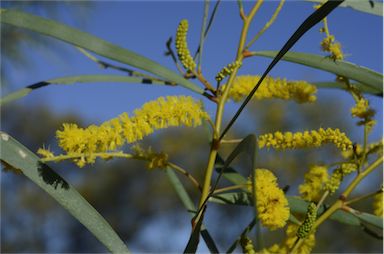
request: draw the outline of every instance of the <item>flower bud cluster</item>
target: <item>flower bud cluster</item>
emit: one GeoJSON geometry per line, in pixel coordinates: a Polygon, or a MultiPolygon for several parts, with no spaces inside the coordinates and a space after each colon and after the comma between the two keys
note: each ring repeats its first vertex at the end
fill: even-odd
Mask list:
{"type": "Polygon", "coordinates": [[[178,57],[180,61],[186,70],[188,70],[192,71],[196,68],[196,64],[192,57],[187,44],[188,20],[184,19],[179,23],[176,34],[176,39],[175,44],[178,57]]]}

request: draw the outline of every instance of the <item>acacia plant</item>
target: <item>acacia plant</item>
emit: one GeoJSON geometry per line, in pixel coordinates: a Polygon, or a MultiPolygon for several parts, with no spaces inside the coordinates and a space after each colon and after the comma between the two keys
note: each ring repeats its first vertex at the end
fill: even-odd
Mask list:
{"type": "Polygon", "coordinates": [[[382,187],[377,186],[377,192],[351,197],[352,193],[366,177],[376,170],[382,170],[382,140],[372,143],[368,143],[368,137],[375,123],[375,112],[365,94],[371,94],[382,97],[382,74],[356,64],[345,61],[341,44],[330,31],[326,16],[338,7],[350,7],[375,15],[381,15],[382,4],[371,1],[352,2],[332,1],[316,5],[312,15],[307,18],[279,51],[251,51],[252,46],[272,24],[283,7],[285,1],[281,0],[272,17],[257,34],[249,34],[249,28],[263,1],[255,1],[249,10],[238,0],[239,15],[243,23],[233,62],[229,63],[213,77],[205,77],[201,63],[205,40],[212,24],[220,1],[214,3],[204,2],[204,12],[199,45],[197,51],[192,51],[187,43],[189,22],[185,19],[179,21],[174,40],[167,41],[167,55],[171,57],[179,72],[175,72],[145,57],[86,33],[57,22],[15,10],[1,9],[0,15],[2,23],[49,36],[73,45],[85,56],[103,66],[120,70],[125,75],[84,75],[65,77],[43,81],[7,95],[1,99],[2,106],[27,95],[32,91],[53,84],[69,84],[77,82],[117,82],[162,84],[172,86],[181,86],[196,93],[196,98],[189,96],[166,96],[146,103],[131,113],[124,113],[99,125],[79,126],[75,123],[63,123],[62,128],[56,131],[57,144],[63,150],[59,155],[43,147],[37,151],[39,157],[6,133],[1,132],[1,161],[6,168],[20,171],[55,199],[98,238],[110,252],[128,252],[128,248],[104,219],[72,186],[51,168],[55,164],[69,159],[79,167],[92,164],[97,160],[123,159],[146,161],[148,169],[159,169],[165,171],[192,220],[192,229],[189,241],[185,245],[185,252],[196,252],[200,235],[211,252],[220,252],[204,223],[204,216],[211,202],[234,206],[239,205],[254,206],[254,218],[241,234],[226,251],[231,253],[240,245],[244,253],[310,253],[315,244],[317,230],[326,220],[336,220],[342,223],[356,226],[356,230],[363,230],[378,238],[382,229],[382,187]],[[228,138],[228,132],[250,100],[266,100],[271,99],[292,100],[300,104],[315,103],[317,89],[328,87],[346,90],[357,103],[350,110],[349,115],[356,119],[364,138],[362,144],[353,141],[343,130],[321,126],[314,130],[290,131],[252,134],[228,138]],[[170,161],[168,154],[142,145],[141,141],[157,130],[172,127],[196,127],[205,124],[210,128],[209,153],[206,167],[200,169],[206,177],[199,179],[189,170],[170,161]],[[335,146],[339,152],[339,159],[329,164],[313,164],[302,178],[298,190],[301,196],[287,196],[272,168],[267,169],[258,167],[257,151],[261,149],[287,150],[294,149],[314,149],[327,144],[335,146]],[[292,81],[268,75],[269,71],[281,60],[308,66],[334,74],[336,81],[311,84],[306,81],[292,81]],[[302,35],[320,21],[324,38],[320,43],[323,54],[316,55],[289,51],[302,35]],[[255,55],[269,58],[273,60],[262,74],[238,75],[239,69],[250,62],[255,55]],[[262,234],[266,231],[285,230],[286,239],[271,246],[262,246],[262,234]],[[241,174],[230,164],[241,154],[245,154],[249,159],[248,174],[241,174]],[[230,100],[240,103],[239,109],[227,124],[223,123],[225,105],[230,100]],[[374,197],[372,213],[361,212],[354,207],[355,203],[374,197]],[[195,199],[187,191],[178,177],[186,177],[201,195],[195,199]],[[235,146],[226,159],[220,152],[224,146],[235,146]],[[213,115],[208,114],[203,107],[208,103],[215,105],[216,110],[213,115]],[[120,67],[101,60],[96,56],[102,56],[121,63],[120,67]],[[220,181],[225,178],[232,184],[223,187],[220,181]],[[251,239],[250,232],[255,229],[256,239],[251,239]]]}

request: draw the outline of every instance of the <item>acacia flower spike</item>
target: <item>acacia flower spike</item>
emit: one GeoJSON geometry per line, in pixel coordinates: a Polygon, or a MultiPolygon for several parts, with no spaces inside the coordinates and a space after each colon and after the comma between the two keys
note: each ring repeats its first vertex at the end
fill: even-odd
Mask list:
{"type": "MultiPolygon", "coordinates": [[[[125,144],[134,143],[153,133],[155,130],[179,126],[195,127],[201,125],[203,120],[209,119],[209,115],[202,109],[202,104],[187,96],[169,96],[165,98],[161,96],[156,100],[145,103],[141,108],[135,110],[133,116],[129,117],[127,113],[123,113],[118,117],[105,122],[99,126],[93,125],[86,128],[79,127],[75,124],[69,123],[63,123],[63,129],[56,132],[59,146],[69,155],[74,154],[83,154],[80,158],[74,159],[74,162],[80,167],[94,162],[96,158],[95,154],[118,150],[125,144]]],[[[47,150],[39,152],[44,156],[51,156],[47,150]]]]}
{"type": "Polygon", "coordinates": [[[329,176],[328,174],[327,167],[323,166],[319,166],[315,165],[315,166],[310,167],[310,169],[304,176],[304,183],[299,186],[299,192],[304,200],[311,201],[319,201],[321,197],[323,189],[324,189],[324,185],[328,180],[329,176]]]}
{"type": "Polygon", "coordinates": [[[192,57],[187,44],[187,40],[188,24],[188,20],[184,19],[179,23],[179,25],[177,29],[176,36],[175,45],[179,59],[182,64],[186,70],[193,71],[195,70],[196,66],[196,64],[192,57]]]}
{"type": "Polygon", "coordinates": [[[287,149],[304,148],[319,147],[324,144],[328,143],[332,143],[338,148],[343,151],[353,149],[352,141],[348,138],[344,132],[342,132],[338,129],[333,129],[329,128],[325,129],[321,128],[318,130],[314,130],[294,133],[288,132],[283,133],[278,131],[274,133],[269,133],[262,135],[258,136],[258,144],[259,148],[265,148],[263,147],[278,149],[287,149]]]}
{"type": "Polygon", "coordinates": [[[308,207],[307,210],[306,216],[303,223],[300,226],[297,231],[296,236],[299,238],[307,238],[311,231],[314,224],[316,220],[317,214],[317,208],[315,203],[311,202],[308,207]]]}
{"type": "Polygon", "coordinates": [[[215,78],[217,82],[219,82],[223,80],[226,77],[232,74],[235,69],[235,68],[239,68],[242,64],[240,61],[236,61],[234,62],[227,65],[227,66],[220,70],[220,71],[216,76],[215,78]]]}
{"type": "MultiPolygon", "coordinates": [[[[258,100],[275,98],[285,100],[293,100],[299,103],[311,103],[317,100],[316,96],[317,88],[313,85],[305,81],[287,81],[286,79],[274,78],[267,76],[262,83],[264,85],[259,87],[258,92],[254,94],[253,98],[258,100]]],[[[247,96],[252,89],[254,84],[260,80],[260,76],[245,75],[236,77],[229,91],[229,98],[236,102],[240,102],[243,98],[247,96]]],[[[222,87],[225,89],[225,86],[222,87]]]]}
{"type": "Polygon", "coordinates": [[[255,189],[254,191],[256,208],[258,213],[258,217],[262,225],[272,230],[279,228],[284,227],[289,217],[290,213],[288,202],[284,194],[283,190],[278,187],[276,178],[270,170],[264,169],[256,169],[254,174],[255,180],[255,189]]]}

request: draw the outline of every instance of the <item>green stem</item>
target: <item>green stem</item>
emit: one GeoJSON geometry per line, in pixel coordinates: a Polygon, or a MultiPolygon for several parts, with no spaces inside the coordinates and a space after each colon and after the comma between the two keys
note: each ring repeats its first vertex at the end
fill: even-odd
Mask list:
{"type": "Polygon", "coordinates": [[[254,37],[250,42],[246,45],[245,50],[249,49],[256,40],[271,26],[277,17],[285,1],[286,0],[281,0],[279,4],[271,18],[265,25],[254,37]]]}
{"type": "MultiPolygon", "coordinates": [[[[208,163],[205,173],[204,181],[202,190],[202,194],[200,198],[199,209],[203,206],[210,192],[210,189],[213,172],[219,144],[217,143],[220,133],[225,103],[228,96],[229,90],[233,81],[236,76],[239,67],[236,67],[230,76],[226,88],[221,96],[220,96],[216,112],[215,124],[215,128],[213,134],[212,143],[209,156],[208,163]]],[[[243,26],[238,47],[237,55],[235,60],[241,62],[243,58],[243,54],[242,54],[246,39],[249,27],[249,25],[260,6],[263,1],[259,0],[254,6],[251,11],[248,17],[244,18],[243,26]]],[[[198,218],[195,220],[198,221],[198,218]]]]}
{"type": "MultiPolygon", "coordinates": [[[[54,162],[71,159],[84,157],[89,156],[89,155],[82,153],[74,153],[72,154],[60,155],[52,157],[39,159],[42,162],[54,162]]],[[[135,157],[131,154],[128,154],[120,152],[114,152],[106,153],[108,152],[104,152],[100,153],[93,153],[90,155],[97,157],[112,157],[129,158],[133,158],[135,157]]]]}
{"type": "Polygon", "coordinates": [[[225,187],[218,189],[214,190],[213,194],[216,194],[232,190],[243,189],[247,187],[247,185],[243,184],[239,184],[241,185],[236,185],[225,187]]]}
{"type": "Polygon", "coordinates": [[[373,192],[360,196],[357,197],[349,200],[344,203],[345,205],[349,205],[360,201],[371,197],[376,195],[377,194],[382,192],[382,190],[378,190],[378,191],[373,192]]]}
{"type": "Polygon", "coordinates": [[[377,167],[383,162],[383,157],[380,157],[369,166],[364,171],[357,175],[357,176],[351,183],[347,188],[342,195],[343,198],[347,198],[350,194],[356,187],[361,181],[377,167]]]}
{"type": "Polygon", "coordinates": [[[364,125],[364,132],[363,149],[363,153],[360,161],[358,166],[358,170],[360,170],[362,166],[363,166],[366,159],[367,154],[368,150],[367,152],[368,134],[368,129],[367,125],[364,125]]]}
{"type": "Polygon", "coordinates": [[[188,178],[197,189],[201,191],[202,188],[201,187],[199,183],[189,172],[177,165],[173,163],[169,162],[168,161],[168,166],[182,174],[188,178]]]}

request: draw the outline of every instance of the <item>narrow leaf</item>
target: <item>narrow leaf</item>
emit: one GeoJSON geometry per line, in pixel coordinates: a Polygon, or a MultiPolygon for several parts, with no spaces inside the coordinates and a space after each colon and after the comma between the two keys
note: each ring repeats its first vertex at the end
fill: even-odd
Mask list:
{"type": "Polygon", "coordinates": [[[125,76],[117,75],[81,75],[77,76],[70,76],[57,78],[39,82],[16,91],[7,95],[0,99],[0,105],[3,105],[13,101],[21,98],[27,95],[36,89],[42,88],[52,84],[60,85],[61,84],[65,85],[77,83],[86,83],[105,82],[118,83],[155,84],[166,85],[166,83],[162,81],[154,80],[138,77],[125,76]]]}
{"type": "MultiPolygon", "coordinates": [[[[334,61],[323,56],[319,55],[306,53],[296,52],[287,52],[282,58],[282,60],[286,61],[300,64],[314,68],[319,69],[354,80],[365,85],[365,87],[368,87],[377,94],[383,94],[383,75],[370,69],[345,61],[334,61]]],[[[277,55],[277,51],[260,51],[256,52],[252,52],[252,55],[273,58],[277,55]]]]}
{"type": "MultiPolygon", "coordinates": [[[[371,224],[381,229],[383,228],[383,218],[370,214],[358,212],[359,216],[342,210],[338,210],[329,218],[341,222],[341,223],[356,226],[361,226],[361,223],[364,222],[371,224]]],[[[209,200],[211,202],[222,204],[253,206],[252,198],[249,193],[243,192],[231,192],[227,193],[223,193],[212,196],[209,200]]],[[[309,202],[305,201],[298,197],[294,196],[287,196],[288,201],[291,212],[303,214],[306,214],[309,202]]],[[[318,210],[318,214],[322,213],[327,209],[323,204],[318,210]]]]}
{"type": "Polygon", "coordinates": [[[38,157],[33,153],[13,138],[4,132],[0,132],[0,138],[1,152],[0,159],[13,167],[22,171],[22,173],[46,192],[52,197],[90,231],[107,249],[113,253],[127,253],[128,249],[116,233],[102,216],[64,179],[47,165],[40,162],[38,157]]]}
{"type": "MultiPolygon", "coordinates": [[[[383,3],[378,1],[368,0],[344,0],[346,1],[339,6],[342,7],[348,7],[358,11],[364,12],[370,14],[381,16],[383,16],[383,3]]],[[[305,0],[311,2],[321,3],[324,1],[322,0],[305,0]]]]}
{"type": "Polygon", "coordinates": [[[201,215],[196,223],[193,228],[193,230],[190,237],[186,247],[183,253],[196,253],[198,246],[199,242],[199,238],[203,220],[205,212],[206,206],[205,206],[203,211],[201,211],[201,215]]]}
{"type": "MultiPolygon", "coordinates": [[[[345,85],[339,82],[312,82],[310,83],[320,88],[328,88],[341,89],[345,89],[346,87],[345,85]]],[[[357,87],[360,91],[364,93],[368,93],[381,97],[383,96],[383,94],[378,92],[377,90],[370,87],[361,83],[353,83],[350,85],[357,87]]]]}
{"type": "MultiPolygon", "coordinates": [[[[218,183],[220,176],[224,176],[229,177],[232,181],[236,181],[240,184],[244,183],[242,178],[237,174],[235,170],[228,169],[229,166],[232,162],[239,154],[243,152],[247,155],[250,160],[251,163],[249,172],[252,172],[254,165],[256,153],[256,139],[255,135],[251,134],[250,134],[241,141],[235,148],[224,162],[224,163],[220,170],[219,175],[219,176],[215,185],[218,183]]],[[[220,160],[220,158],[217,159],[220,160]]]]}
{"type": "Polygon", "coordinates": [[[0,23],[7,24],[26,29],[52,37],[93,52],[97,54],[122,63],[150,72],[171,82],[173,82],[200,94],[204,93],[203,89],[167,68],[143,56],[108,42],[90,34],[65,25],[55,21],[18,11],[5,9],[0,9],[0,23]]]}
{"type": "Polygon", "coordinates": [[[215,169],[217,173],[220,173],[221,172],[223,177],[231,182],[235,185],[239,185],[246,184],[247,180],[246,178],[239,173],[232,167],[224,167],[224,161],[220,155],[218,155],[216,159],[215,169]]]}
{"type": "MultiPolygon", "coordinates": [[[[188,211],[190,214],[192,218],[196,215],[196,209],[192,201],[184,187],[179,179],[173,170],[167,167],[166,172],[168,177],[175,190],[175,191],[181,200],[184,206],[188,211]]],[[[219,253],[219,252],[215,244],[213,239],[204,225],[201,225],[201,232],[200,232],[207,246],[211,253],[219,253]]]]}
{"type": "Polygon", "coordinates": [[[362,221],[369,224],[377,227],[381,229],[383,228],[383,218],[381,217],[376,216],[372,214],[362,212],[354,210],[351,210],[354,212],[351,212],[351,213],[362,221]]]}

